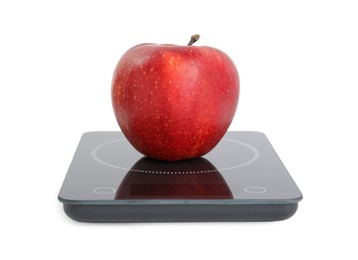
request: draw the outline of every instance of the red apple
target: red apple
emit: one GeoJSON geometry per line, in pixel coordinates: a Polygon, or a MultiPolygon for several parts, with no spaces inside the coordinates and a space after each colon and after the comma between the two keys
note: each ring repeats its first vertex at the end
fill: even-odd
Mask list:
{"type": "Polygon", "coordinates": [[[113,74],[111,93],[114,112],[118,123],[123,133],[131,144],[141,153],[151,158],[170,161],[175,161],[200,157],[213,149],[223,137],[232,121],[235,114],[239,96],[239,76],[233,61],[223,52],[215,48],[204,46],[191,46],[200,36],[195,34],[187,46],[183,46],[164,44],[140,44],[129,49],[120,59],[113,74]]]}

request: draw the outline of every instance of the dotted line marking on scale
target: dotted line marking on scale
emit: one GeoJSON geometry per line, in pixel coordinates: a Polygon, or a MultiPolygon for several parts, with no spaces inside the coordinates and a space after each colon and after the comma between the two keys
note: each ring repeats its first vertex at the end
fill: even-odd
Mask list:
{"type": "Polygon", "coordinates": [[[180,175],[180,174],[184,175],[195,174],[201,174],[216,173],[219,171],[217,170],[211,170],[193,171],[158,171],[152,170],[154,171],[147,170],[133,169],[129,170],[132,172],[139,173],[159,174],[176,175],[180,175]]]}

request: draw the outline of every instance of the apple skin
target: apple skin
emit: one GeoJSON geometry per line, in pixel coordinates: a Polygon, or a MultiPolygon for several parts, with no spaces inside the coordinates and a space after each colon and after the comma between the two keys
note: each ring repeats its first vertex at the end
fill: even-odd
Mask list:
{"type": "Polygon", "coordinates": [[[215,48],[204,46],[183,46],[163,44],[152,44],[148,43],[135,46],[128,50],[120,59],[113,74],[111,94],[114,113],[120,128],[130,143],[141,153],[151,158],[168,161],[174,161],[197,158],[211,151],[223,137],[232,121],[236,111],[239,97],[239,76],[233,61],[223,52],[215,48]]]}

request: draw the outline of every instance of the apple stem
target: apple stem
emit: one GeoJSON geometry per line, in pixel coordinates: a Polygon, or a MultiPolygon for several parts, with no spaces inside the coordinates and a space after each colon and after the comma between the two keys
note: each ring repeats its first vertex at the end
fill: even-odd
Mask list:
{"type": "Polygon", "coordinates": [[[198,34],[194,34],[196,35],[192,35],[190,40],[188,44],[188,46],[190,46],[200,39],[200,35],[198,34]]]}

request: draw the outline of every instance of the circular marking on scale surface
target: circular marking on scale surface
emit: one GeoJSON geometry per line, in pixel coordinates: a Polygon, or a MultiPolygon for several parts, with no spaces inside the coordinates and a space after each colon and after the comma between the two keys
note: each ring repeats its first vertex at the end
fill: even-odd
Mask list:
{"type": "MultiPolygon", "coordinates": [[[[225,171],[243,167],[248,165],[254,162],[259,158],[260,154],[258,150],[255,147],[244,142],[228,138],[223,138],[222,141],[234,143],[251,151],[252,155],[245,161],[238,164],[234,162],[232,166],[229,165],[225,167],[222,167],[216,170],[207,170],[206,173],[217,172],[225,171]]],[[[135,169],[131,168],[121,165],[121,163],[115,164],[106,161],[102,159],[98,156],[98,152],[102,149],[106,148],[108,146],[113,144],[122,142],[127,140],[124,138],[119,138],[121,139],[116,139],[99,145],[92,149],[91,154],[92,158],[96,161],[106,166],[118,169],[129,171],[149,173],[149,171],[147,170],[135,169]]],[[[202,171],[195,171],[184,171],[180,173],[182,174],[188,174],[205,173],[202,171]]],[[[180,174],[179,172],[167,172],[160,169],[156,170],[165,174],[180,174]]],[[[215,153],[215,147],[213,151],[215,153]]]]}
{"type": "Polygon", "coordinates": [[[229,167],[221,168],[217,170],[222,171],[229,170],[239,168],[246,166],[254,162],[259,158],[260,154],[258,150],[253,146],[243,142],[237,140],[226,138],[221,139],[223,140],[235,143],[245,147],[249,149],[253,152],[253,156],[248,160],[245,162],[229,167]]]}
{"type": "Polygon", "coordinates": [[[115,192],[116,190],[115,188],[109,187],[98,187],[94,189],[93,188],[93,192],[97,194],[102,194],[102,195],[106,194],[110,194],[115,192]]]}
{"type": "Polygon", "coordinates": [[[101,144],[96,147],[91,151],[91,155],[94,160],[102,164],[110,167],[119,169],[124,170],[130,170],[130,168],[121,166],[119,165],[115,165],[111,163],[109,163],[105,161],[98,157],[98,151],[104,147],[108,146],[109,145],[117,142],[121,142],[127,140],[124,138],[120,138],[122,139],[117,139],[101,144]]]}
{"type": "Polygon", "coordinates": [[[250,193],[255,193],[257,194],[264,193],[268,190],[266,188],[259,186],[247,186],[249,187],[245,187],[244,190],[245,192],[250,193]]]}

